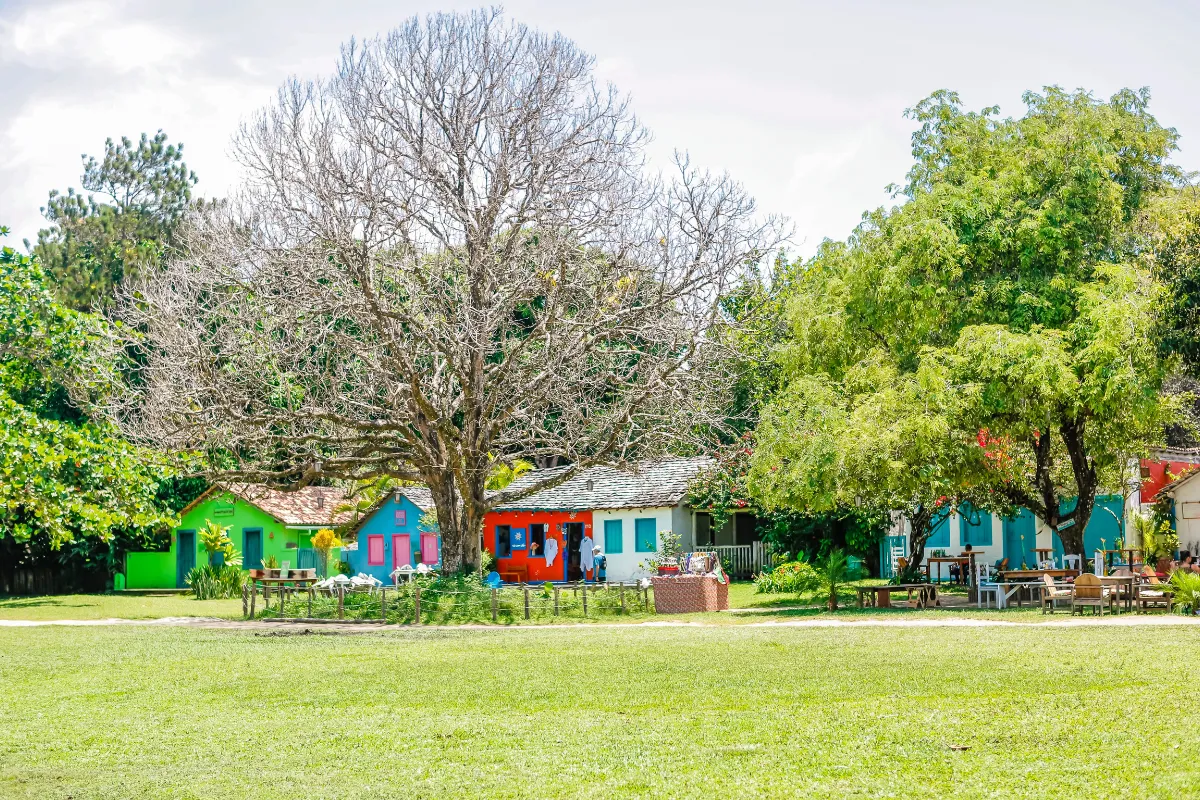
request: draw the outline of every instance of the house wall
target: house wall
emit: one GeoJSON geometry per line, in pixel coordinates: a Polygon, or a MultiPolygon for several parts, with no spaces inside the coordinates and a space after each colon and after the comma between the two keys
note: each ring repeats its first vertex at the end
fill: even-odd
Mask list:
{"type": "MultiPolygon", "coordinates": [[[[229,536],[239,554],[245,555],[245,534],[247,530],[262,529],[262,558],[274,555],[280,564],[286,561],[293,569],[299,566],[299,549],[311,548],[311,531],[288,529],[273,517],[250,503],[226,492],[212,496],[188,511],[172,532],[168,551],[164,553],[129,553],[126,557],[126,588],[133,589],[186,588],[177,573],[179,531],[195,530],[195,565],[206,563],[206,554],[197,532],[210,521],[229,528],[229,536]]],[[[243,569],[260,568],[260,564],[243,563],[243,569]]],[[[332,564],[340,557],[335,548],[330,557],[332,564]]]]}
{"type": "Polygon", "coordinates": [[[495,570],[500,573],[510,566],[523,566],[527,569],[529,582],[562,581],[567,579],[567,559],[564,525],[569,522],[584,524],[584,535],[596,539],[593,524],[593,513],[589,511],[535,510],[516,510],[512,511],[494,511],[486,514],[484,522],[483,547],[492,553],[496,554],[496,525],[503,525],[525,529],[527,546],[524,550],[514,549],[510,557],[497,559],[495,570]],[[529,529],[532,524],[543,524],[547,526],[547,537],[558,540],[559,551],[551,565],[547,565],[544,555],[530,556],[528,546],[529,529]]]}
{"type": "Polygon", "coordinates": [[[592,512],[596,534],[594,538],[607,557],[607,580],[612,581],[631,581],[649,574],[638,565],[649,558],[661,544],[661,532],[679,533],[684,551],[690,551],[693,547],[690,512],[685,512],[681,506],[663,508],[638,509],[600,510],[592,512]],[[638,519],[654,519],[656,534],[653,549],[646,551],[637,551],[635,539],[636,523],[638,519]],[[621,525],[621,552],[614,552],[608,545],[605,529],[607,521],[619,521],[621,525]]]}
{"type": "MultiPolygon", "coordinates": [[[[394,495],[369,516],[356,533],[356,546],[343,551],[343,557],[351,566],[353,574],[366,573],[386,583],[391,583],[395,554],[393,548],[396,535],[407,536],[413,560],[411,566],[417,568],[416,553],[421,550],[421,534],[430,532],[419,524],[423,511],[406,497],[401,496],[398,502],[394,495]],[[380,565],[369,565],[368,536],[382,535],[384,544],[384,563],[380,565]],[[397,511],[404,511],[404,525],[396,525],[397,511]]],[[[441,540],[438,536],[435,567],[441,565],[441,540]]]]}
{"type": "Polygon", "coordinates": [[[1175,525],[1181,551],[1185,549],[1194,554],[1200,551],[1200,477],[1181,483],[1175,488],[1174,497],[1175,525]]]}

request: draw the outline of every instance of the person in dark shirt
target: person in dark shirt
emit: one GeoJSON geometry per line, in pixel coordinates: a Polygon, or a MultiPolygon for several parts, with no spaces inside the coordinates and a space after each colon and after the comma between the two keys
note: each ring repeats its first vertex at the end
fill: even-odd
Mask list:
{"type": "Polygon", "coordinates": [[[606,573],[607,562],[606,557],[598,546],[593,548],[593,573],[597,582],[604,582],[607,580],[606,573]]]}

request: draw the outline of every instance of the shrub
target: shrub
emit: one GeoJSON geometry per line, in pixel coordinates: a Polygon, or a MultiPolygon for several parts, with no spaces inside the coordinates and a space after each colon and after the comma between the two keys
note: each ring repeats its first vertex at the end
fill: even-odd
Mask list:
{"type": "Polygon", "coordinates": [[[756,592],[761,593],[791,593],[798,594],[815,590],[820,586],[820,577],[811,565],[803,561],[796,561],[779,565],[769,572],[760,573],[754,580],[756,592]]]}
{"type": "Polygon", "coordinates": [[[1173,591],[1173,603],[1176,608],[1183,611],[1196,612],[1200,607],[1200,575],[1185,569],[1177,569],[1171,574],[1170,581],[1173,591]]]}
{"type": "Polygon", "coordinates": [[[191,588],[196,599],[225,599],[235,597],[240,594],[243,583],[243,576],[240,566],[231,564],[221,565],[201,565],[193,568],[186,577],[186,582],[191,588]]]}

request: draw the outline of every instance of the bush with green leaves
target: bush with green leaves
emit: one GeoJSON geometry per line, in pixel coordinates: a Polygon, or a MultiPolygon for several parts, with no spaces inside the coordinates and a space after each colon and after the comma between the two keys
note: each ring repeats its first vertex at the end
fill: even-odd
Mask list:
{"type": "Polygon", "coordinates": [[[186,577],[186,584],[191,587],[194,597],[199,600],[232,598],[240,595],[244,580],[242,571],[238,565],[230,564],[215,565],[205,564],[193,568],[186,577]]]}
{"type": "Polygon", "coordinates": [[[815,569],[808,563],[804,561],[795,561],[782,564],[770,571],[761,573],[754,578],[756,593],[789,593],[798,594],[812,591],[820,586],[820,577],[815,569]]]}
{"type": "Polygon", "coordinates": [[[1169,581],[1173,592],[1172,603],[1176,610],[1186,613],[1194,613],[1200,609],[1200,575],[1185,569],[1177,569],[1171,575],[1169,581]]]}

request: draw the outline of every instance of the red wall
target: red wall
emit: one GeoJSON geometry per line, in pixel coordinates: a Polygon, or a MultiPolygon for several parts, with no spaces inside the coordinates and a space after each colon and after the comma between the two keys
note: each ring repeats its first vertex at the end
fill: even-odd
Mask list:
{"type": "Polygon", "coordinates": [[[1179,477],[1186,472],[1200,469],[1200,464],[1190,462],[1174,461],[1162,461],[1142,460],[1141,465],[1142,469],[1148,472],[1149,476],[1142,479],[1141,499],[1143,503],[1153,502],[1156,498],[1157,494],[1166,484],[1179,477]],[[1166,475],[1169,470],[1171,476],[1166,475]]]}
{"type": "Polygon", "coordinates": [[[526,565],[529,582],[564,581],[567,555],[561,524],[569,522],[584,523],[584,535],[594,537],[591,511],[572,512],[560,511],[494,511],[485,515],[483,542],[485,548],[494,554],[496,545],[495,526],[500,525],[526,529],[527,543],[529,538],[529,529],[532,524],[543,524],[547,526],[546,536],[559,541],[559,552],[552,567],[547,567],[544,555],[528,557],[529,550],[514,550],[511,558],[498,559],[495,569],[499,572],[511,565],[526,565]]]}

